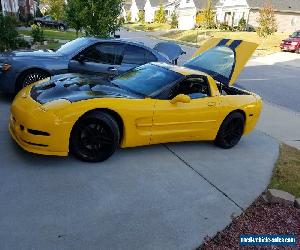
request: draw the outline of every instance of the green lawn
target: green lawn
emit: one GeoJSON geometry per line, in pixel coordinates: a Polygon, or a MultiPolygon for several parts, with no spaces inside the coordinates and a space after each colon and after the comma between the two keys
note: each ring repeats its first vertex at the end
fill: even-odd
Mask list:
{"type": "MultiPolygon", "coordinates": [[[[76,33],[77,32],[68,31],[62,32],[57,30],[51,29],[44,29],[44,35],[46,40],[52,40],[56,39],[63,40],[73,40],[77,38],[76,33]]],[[[29,30],[18,30],[19,34],[24,35],[30,36],[31,35],[31,31],[29,30]]],[[[79,37],[83,36],[83,33],[79,33],[79,37]]]]}
{"type": "Polygon", "coordinates": [[[280,155],[275,167],[271,181],[268,188],[273,188],[282,190],[290,193],[296,196],[296,197],[300,197],[300,150],[297,149],[284,144],[280,147],[280,155]]]}
{"type": "Polygon", "coordinates": [[[130,24],[125,24],[124,27],[125,27],[138,30],[147,31],[164,30],[168,30],[172,27],[169,24],[165,23],[132,23],[130,24]]]}
{"type": "Polygon", "coordinates": [[[239,39],[252,42],[255,42],[259,44],[259,46],[256,52],[256,55],[263,55],[270,54],[275,52],[279,52],[280,50],[279,46],[282,39],[287,38],[289,34],[287,33],[276,33],[266,38],[262,38],[258,36],[256,32],[236,32],[226,31],[210,30],[206,30],[194,29],[196,30],[182,31],[170,31],[163,35],[164,38],[177,40],[180,41],[193,43],[200,46],[204,42],[211,37],[224,38],[235,39],[239,39]]]}

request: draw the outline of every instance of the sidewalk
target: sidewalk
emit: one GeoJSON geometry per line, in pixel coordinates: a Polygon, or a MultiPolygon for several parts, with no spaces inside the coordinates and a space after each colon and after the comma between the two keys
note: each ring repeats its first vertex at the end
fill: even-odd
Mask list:
{"type": "Polygon", "coordinates": [[[264,102],[263,112],[262,112],[260,120],[257,125],[257,129],[274,138],[296,148],[300,149],[300,113],[296,113],[285,108],[266,102],[264,102]]]}

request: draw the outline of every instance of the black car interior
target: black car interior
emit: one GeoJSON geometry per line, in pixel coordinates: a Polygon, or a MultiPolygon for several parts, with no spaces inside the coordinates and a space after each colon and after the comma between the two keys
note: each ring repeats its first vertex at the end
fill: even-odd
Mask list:
{"type": "Polygon", "coordinates": [[[210,90],[208,82],[206,78],[207,77],[203,77],[199,76],[200,77],[193,77],[187,78],[178,83],[170,90],[168,98],[169,100],[180,94],[188,95],[191,99],[195,99],[202,98],[210,96],[210,90]]]}

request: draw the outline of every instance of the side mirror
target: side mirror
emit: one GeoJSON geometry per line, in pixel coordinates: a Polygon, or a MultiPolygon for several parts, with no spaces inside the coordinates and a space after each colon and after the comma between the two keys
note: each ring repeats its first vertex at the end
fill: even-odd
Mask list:
{"type": "Polygon", "coordinates": [[[170,99],[170,103],[172,104],[181,103],[179,102],[184,103],[190,103],[191,99],[188,95],[180,94],[176,96],[171,100],[170,99]]]}
{"type": "Polygon", "coordinates": [[[81,63],[84,63],[85,59],[85,56],[82,54],[81,54],[77,56],[77,61],[81,63]]]}

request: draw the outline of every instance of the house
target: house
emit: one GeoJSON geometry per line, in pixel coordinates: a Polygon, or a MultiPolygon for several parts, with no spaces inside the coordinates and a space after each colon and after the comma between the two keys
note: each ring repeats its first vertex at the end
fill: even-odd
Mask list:
{"type": "Polygon", "coordinates": [[[145,7],[144,6],[145,16],[145,21],[148,22],[153,22],[155,18],[155,12],[159,9],[161,4],[162,4],[166,13],[167,20],[168,19],[169,19],[174,11],[176,11],[180,3],[180,0],[146,0],[145,7]]]}
{"type": "Polygon", "coordinates": [[[139,21],[139,11],[144,11],[144,7],[145,7],[146,0],[132,0],[131,6],[130,8],[131,18],[131,22],[135,22],[139,21]]]}
{"type": "MultiPolygon", "coordinates": [[[[267,2],[263,0],[220,0],[216,5],[216,16],[218,22],[225,22],[231,26],[237,26],[241,18],[245,18],[248,27],[258,27],[257,19],[259,16],[259,11],[267,2]]],[[[278,32],[292,32],[300,28],[300,0],[273,0],[271,3],[275,10],[275,16],[277,21],[278,27],[278,32]]]]}
{"type": "Polygon", "coordinates": [[[2,14],[4,15],[8,13],[17,15],[18,14],[25,15],[30,14],[34,15],[36,11],[37,5],[37,1],[33,0],[0,0],[1,2],[0,6],[2,14]]]}
{"type": "Polygon", "coordinates": [[[19,10],[19,14],[20,14],[24,16],[31,14],[31,15],[35,15],[37,7],[37,1],[33,0],[18,0],[19,10]]]}
{"type": "Polygon", "coordinates": [[[11,13],[15,14],[18,13],[19,8],[18,1],[19,0],[0,0],[1,2],[1,11],[4,16],[7,13],[11,13]]]}
{"type": "MultiPolygon", "coordinates": [[[[187,30],[192,29],[195,27],[196,23],[196,16],[198,12],[206,8],[207,6],[207,0],[181,0],[180,3],[178,10],[178,20],[179,26],[178,28],[182,30],[187,30]]],[[[212,7],[214,10],[215,3],[216,5],[217,0],[212,0],[212,7]]]]}

